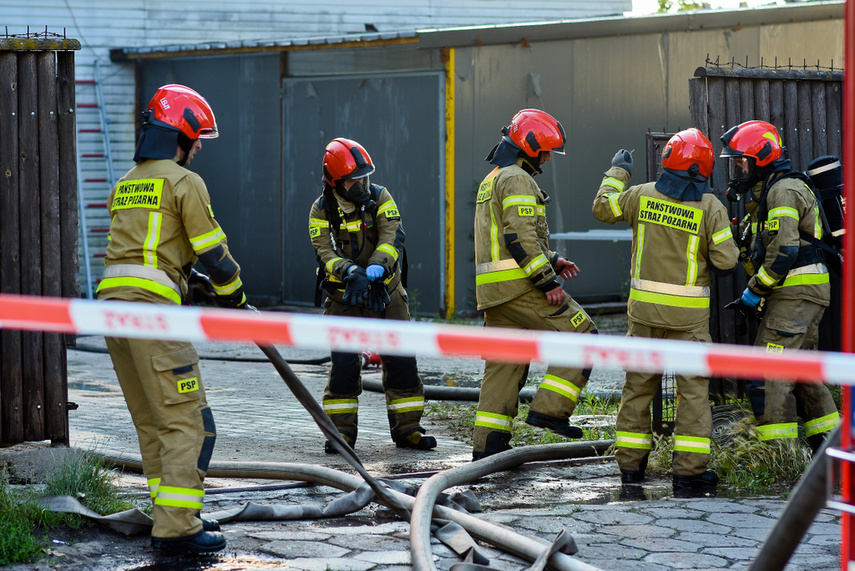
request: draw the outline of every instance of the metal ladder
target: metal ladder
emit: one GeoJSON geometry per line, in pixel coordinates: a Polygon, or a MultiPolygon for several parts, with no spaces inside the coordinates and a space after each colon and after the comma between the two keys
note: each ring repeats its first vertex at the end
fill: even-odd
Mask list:
{"type": "Polygon", "coordinates": [[[85,281],[84,296],[92,299],[103,271],[109,228],[109,216],[106,209],[106,201],[115,182],[109,131],[109,120],[106,114],[99,61],[94,61],[93,79],[76,80],[76,84],[83,87],[77,89],[77,95],[89,95],[86,86],[92,86],[94,102],[77,103],[78,195],[80,227],[80,267],[85,281]]]}

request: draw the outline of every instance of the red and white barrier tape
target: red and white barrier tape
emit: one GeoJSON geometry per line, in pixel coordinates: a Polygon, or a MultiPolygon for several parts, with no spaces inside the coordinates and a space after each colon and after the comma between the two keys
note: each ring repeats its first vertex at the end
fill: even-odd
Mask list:
{"type": "Polygon", "coordinates": [[[780,354],[771,354],[746,346],[522,330],[298,314],[159,305],[155,304],[40,297],[0,294],[0,328],[139,338],[170,339],[188,341],[251,341],[256,343],[350,352],[375,351],[381,354],[408,355],[427,357],[459,357],[523,363],[534,361],[579,368],[604,367],[644,372],[671,370],[684,375],[825,382],[855,386],[855,354],[789,350],[780,354]]]}

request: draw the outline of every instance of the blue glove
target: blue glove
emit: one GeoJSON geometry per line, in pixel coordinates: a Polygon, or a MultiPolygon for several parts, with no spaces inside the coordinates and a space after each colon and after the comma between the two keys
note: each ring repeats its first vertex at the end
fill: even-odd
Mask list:
{"type": "Polygon", "coordinates": [[[382,265],[376,264],[370,264],[366,269],[366,274],[371,282],[377,279],[382,277],[385,273],[385,269],[382,265]]]}
{"type": "Polygon", "coordinates": [[[746,288],[743,293],[741,297],[741,303],[747,306],[753,308],[757,306],[762,298],[753,292],[748,288],[746,288]]]}

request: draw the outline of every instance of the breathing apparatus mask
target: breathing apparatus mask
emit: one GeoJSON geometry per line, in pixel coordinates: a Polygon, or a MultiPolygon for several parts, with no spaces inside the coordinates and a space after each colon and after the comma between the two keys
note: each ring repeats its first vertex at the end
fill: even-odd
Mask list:
{"type": "Polygon", "coordinates": [[[345,189],[344,180],[339,181],[336,190],[341,197],[355,205],[358,208],[369,208],[373,203],[370,197],[370,186],[369,177],[366,176],[361,178],[355,179],[349,189],[345,189]]]}

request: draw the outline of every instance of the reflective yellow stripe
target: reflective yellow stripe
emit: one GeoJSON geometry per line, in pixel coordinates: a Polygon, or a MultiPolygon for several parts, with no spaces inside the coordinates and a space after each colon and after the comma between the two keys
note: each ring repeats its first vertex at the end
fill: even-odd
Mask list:
{"type": "Polygon", "coordinates": [[[808,437],[830,431],[840,424],[840,416],[838,412],[833,413],[804,423],[805,433],[808,437]]]}
{"type": "Polygon", "coordinates": [[[513,269],[483,274],[476,276],[476,286],[505,281],[510,281],[518,279],[528,279],[528,277],[524,271],[520,268],[513,269]]]}
{"type": "Polygon", "coordinates": [[[608,197],[608,202],[611,210],[613,214],[616,218],[620,218],[622,215],[622,210],[619,204],[618,199],[619,194],[610,194],[608,197]]]}
{"type": "Polygon", "coordinates": [[[819,213],[818,207],[814,207],[815,223],[815,236],[818,240],[822,240],[822,230],[821,219],[819,213]]]}
{"type": "Polygon", "coordinates": [[[413,397],[393,400],[388,403],[387,410],[392,413],[397,413],[415,411],[424,411],[424,399],[423,395],[418,397],[413,397]]]}
{"type": "Polygon", "coordinates": [[[225,237],[225,235],[221,228],[217,228],[214,230],[202,235],[190,238],[191,245],[196,253],[220,243],[225,237]]]}
{"type": "Polygon", "coordinates": [[[540,384],[540,388],[553,391],[568,398],[574,402],[578,402],[578,396],[581,391],[581,389],[567,380],[547,373],[544,377],[544,381],[540,384]]]}
{"type": "Polygon", "coordinates": [[[392,245],[386,244],[380,244],[376,249],[380,251],[384,252],[390,255],[394,260],[398,260],[398,251],[392,245]]]}
{"type": "Polygon", "coordinates": [[[358,399],[335,399],[331,400],[323,400],[323,410],[329,415],[347,413],[356,413],[358,410],[358,399]]]}
{"type": "Polygon", "coordinates": [[[617,431],[616,436],[615,443],[617,447],[631,448],[645,450],[652,450],[653,441],[652,434],[634,433],[617,431]]]}
{"type": "Polygon", "coordinates": [[[158,267],[157,250],[159,243],[162,219],[163,215],[158,212],[150,212],[147,235],[143,245],[143,251],[144,265],[155,269],[158,267]]]}
{"type": "Polygon", "coordinates": [[[486,412],[480,411],[476,411],[475,426],[479,426],[501,431],[510,432],[512,431],[513,419],[509,416],[486,412]]]}
{"type": "Polygon", "coordinates": [[[640,274],[642,255],[644,246],[645,234],[645,224],[639,224],[637,233],[638,243],[636,248],[635,257],[635,278],[640,278],[640,274]]]}
{"type": "Polygon", "coordinates": [[[117,278],[104,278],[99,284],[97,290],[99,292],[104,289],[118,287],[136,287],[150,291],[165,298],[170,300],[179,305],[181,304],[181,296],[171,288],[153,281],[142,278],[130,277],[121,277],[117,278]]]}
{"type": "Polygon", "coordinates": [[[798,425],[795,423],[789,423],[762,425],[757,427],[759,440],[762,441],[785,438],[790,439],[798,439],[798,425]]]}
{"type": "Polygon", "coordinates": [[[795,208],[787,207],[776,207],[778,208],[771,209],[768,214],[768,219],[771,220],[776,218],[785,217],[789,217],[799,221],[800,217],[798,212],[795,208]]]}
{"type": "Polygon", "coordinates": [[[335,263],[344,259],[341,257],[336,257],[329,261],[325,266],[326,272],[332,276],[334,269],[334,267],[335,263]]]}
{"type": "Polygon", "coordinates": [[[824,273],[822,274],[803,274],[787,277],[783,283],[779,287],[785,287],[803,285],[819,285],[829,283],[829,273],[824,273]]]}
{"type": "Polygon", "coordinates": [[[684,286],[651,280],[632,278],[630,287],[641,291],[687,297],[710,297],[710,288],[707,286],[684,286]]]}
{"type": "Polygon", "coordinates": [[[527,276],[532,275],[536,270],[545,265],[549,263],[545,255],[541,254],[533,258],[531,262],[523,268],[527,276]]]}
{"type": "Polygon", "coordinates": [[[150,490],[150,494],[151,498],[156,498],[157,494],[160,482],[161,482],[161,478],[153,478],[148,480],[148,485],[150,490]]]}
{"type": "Polygon", "coordinates": [[[502,202],[502,206],[503,210],[504,210],[512,206],[523,205],[537,205],[537,200],[534,196],[526,195],[513,195],[505,198],[502,202]]]}
{"type": "Polygon", "coordinates": [[[719,244],[729,239],[733,239],[733,235],[730,228],[726,228],[712,235],[712,240],[714,244],[719,244]]]}
{"type": "Polygon", "coordinates": [[[309,226],[310,228],[315,227],[327,227],[328,225],[328,221],[321,219],[310,218],[309,222],[309,226]]]}
{"type": "Polygon", "coordinates": [[[649,292],[632,289],[630,291],[630,299],[641,302],[677,307],[692,308],[708,308],[710,304],[709,297],[686,297],[667,294],[649,292]]]}
{"type": "Polygon", "coordinates": [[[377,215],[383,214],[390,210],[397,210],[396,204],[393,200],[389,200],[381,205],[377,210],[377,215]]]}
{"type": "Polygon", "coordinates": [[[610,186],[616,189],[620,194],[625,188],[625,183],[618,179],[613,177],[605,177],[602,181],[601,186],[610,186]]]}
{"type": "Polygon", "coordinates": [[[499,261],[499,256],[500,248],[498,240],[498,225],[496,221],[494,211],[491,204],[490,208],[491,224],[490,234],[491,246],[491,261],[499,261]]]}
{"type": "Polygon", "coordinates": [[[697,258],[697,250],[699,242],[699,239],[697,235],[691,235],[688,241],[687,249],[687,253],[686,253],[688,265],[686,283],[687,286],[692,286],[696,283],[698,269],[697,258]]]}
{"type": "Polygon", "coordinates": [[[228,295],[235,292],[243,285],[238,275],[238,277],[226,284],[218,286],[217,284],[212,284],[216,293],[219,295],[228,295]]]}
{"type": "Polygon", "coordinates": [[[685,436],[683,435],[675,435],[673,450],[675,451],[697,453],[706,454],[710,454],[711,450],[711,441],[709,438],[685,436]]]}
{"type": "Polygon", "coordinates": [[[156,505],[187,508],[190,509],[201,510],[203,506],[203,502],[205,493],[204,490],[166,486],[160,486],[154,502],[156,505]]]}
{"type": "Polygon", "coordinates": [[[756,275],[759,281],[768,287],[773,287],[777,280],[773,279],[768,273],[765,268],[766,267],[761,267],[756,275]]]}

